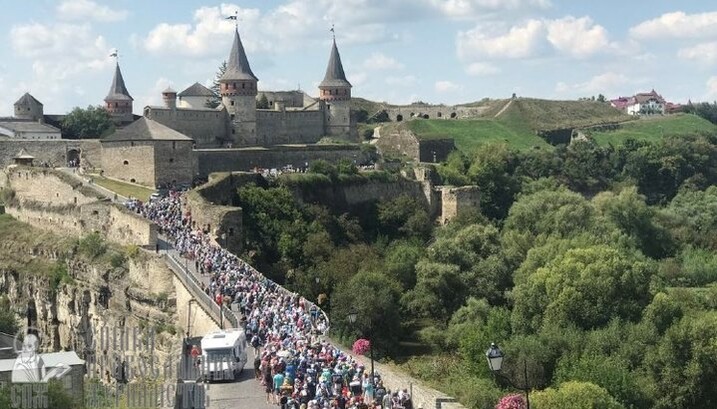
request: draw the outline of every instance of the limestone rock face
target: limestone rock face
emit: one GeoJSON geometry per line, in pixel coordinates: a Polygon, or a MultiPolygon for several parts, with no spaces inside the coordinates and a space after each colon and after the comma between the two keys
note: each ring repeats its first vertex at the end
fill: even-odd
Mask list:
{"type": "MultiPolygon", "coordinates": [[[[65,262],[69,276],[55,284],[47,275],[21,273],[0,261],[0,294],[6,294],[20,319],[23,330],[28,324],[38,328],[43,352],[74,350],[87,364],[88,376],[106,381],[119,359],[127,362],[130,375],[136,379],[171,379],[181,348],[181,331],[178,327],[175,293],[172,274],[158,257],[141,253],[128,261],[128,267],[115,268],[101,263],[89,263],[75,258],[65,262]]],[[[53,253],[35,249],[28,252],[28,258],[36,258],[51,262],[57,262],[53,253]]]]}

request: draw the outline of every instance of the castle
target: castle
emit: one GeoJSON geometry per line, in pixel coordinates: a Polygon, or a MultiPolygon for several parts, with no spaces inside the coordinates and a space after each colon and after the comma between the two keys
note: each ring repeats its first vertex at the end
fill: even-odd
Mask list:
{"type": "MultiPolygon", "coordinates": [[[[268,92],[264,94],[272,99],[271,109],[257,109],[258,78],[252,71],[237,28],[224,73],[219,80],[221,101],[216,108],[209,108],[207,103],[215,97],[213,92],[197,82],[179,93],[170,88],[162,92],[163,106],[146,106],[142,114],[145,118],[158,122],[193,139],[196,148],[216,148],[262,146],[282,144],[313,144],[326,136],[347,141],[358,141],[355,119],[351,116],[351,84],[346,78],[337,46],[334,38],[325,77],[319,86],[319,97],[316,99],[300,92],[268,92]]],[[[117,123],[126,124],[132,121],[132,99],[126,87],[118,64],[105,105],[117,123]]]]}

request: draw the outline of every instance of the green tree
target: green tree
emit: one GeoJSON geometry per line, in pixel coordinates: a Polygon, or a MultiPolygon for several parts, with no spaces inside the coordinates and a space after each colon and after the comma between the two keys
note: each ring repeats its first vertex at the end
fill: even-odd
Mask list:
{"type": "Polygon", "coordinates": [[[259,109],[270,109],[269,102],[267,97],[265,93],[262,93],[260,98],[256,101],[256,108],[259,109]]]}
{"type": "Polygon", "coordinates": [[[604,192],[595,197],[593,201],[598,211],[622,231],[635,239],[638,248],[646,255],[653,258],[663,258],[674,254],[676,246],[669,231],[660,224],[657,219],[657,211],[646,204],[644,196],[639,194],[636,187],[624,188],[617,196],[611,192],[604,192]]]}
{"type": "Polygon", "coordinates": [[[645,369],[650,376],[655,409],[705,409],[717,407],[717,388],[714,388],[714,381],[717,377],[717,319],[717,312],[709,311],[685,317],[668,329],[656,348],[649,351],[645,359],[645,369]]]}
{"type": "Polygon", "coordinates": [[[431,226],[427,211],[421,203],[416,199],[407,195],[402,195],[392,200],[386,201],[378,203],[378,210],[379,232],[384,235],[390,238],[396,238],[401,236],[414,237],[422,239],[426,239],[430,234],[431,226]]]}
{"type": "Polygon", "coordinates": [[[220,80],[226,71],[227,67],[227,63],[225,59],[219,66],[214,80],[210,89],[214,95],[207,100],[204,107],[211,108],[216,108],[220,105],[221,101],[221,84],[220,80]]]}
{"type": "Polygon", "coordinates": [[[537,409],[581,409],[585,408],[598,409],[624,409],[624,406],[615,400],[604,388],[588,382],[567,382],[560,384],[558,388],[549,388],[545,390],[537,392],[531,395],[531,405],[537,409]]]}
{"type": "Polygon", "coordinates": [[[517,154],[505,144],[492,144],[479,148],[475,153],[467,174],[473,184],[480,186],[481,190],[481,211],[488,217],[494,219],[504,219],[520,188],[520,181],[514,174],[517,163],[517,154]]]}
{"type": "Polygon", "coordinates": [[[85,109],[76,107],[62,119],[61,125],[64,137],[68,139],[81,139],[102,138],[108,135],[114,131],[114,127],[111,116],[107,110],[101,106],[89,106],[85,109]]]}
{"type": "Polygon", "coordinates": [[[467,295],[467,288],[462,280],[459,267],[455,265],[422,260],[416,265],[417,277],[417,285],[403,296],[402,303],[413,314],[420,317],[432,317],[445,322],[449,319],[453,312],[461,306],[467,295]]]}
{"type": "Polygon", "coordinates": [[[338,328],[340,333],[347,341],[352,342],[359,337],[367,337],[374,342],[374,347],[380,352],[388,352],[395,351],[401,333],[402,323],[398,303],[401,291],[399,284],[382,273],[366,271],[362,271],[337,287],[332,297],[332,324],[338,328]],[[353,309],[358,313],[357,321],[353,324],[348,322],[348,313],[353,309]]]}
{"type": "Polygon", "coordinates": [[[515,287],[512,294],[514,302],[513,319],[513,328],[522,331],[537,330],[546,323],[561,325],[573,324],[581,328],[590,329],[605,325],[612,319],[618,317],[628,320],[636,320],[650,300],[649,288],[650,278],[654,265],[638,253],[627,253],[623,250],[601,245],[585,248],[571,249],[528,277],[526,282],[515,287]]]}

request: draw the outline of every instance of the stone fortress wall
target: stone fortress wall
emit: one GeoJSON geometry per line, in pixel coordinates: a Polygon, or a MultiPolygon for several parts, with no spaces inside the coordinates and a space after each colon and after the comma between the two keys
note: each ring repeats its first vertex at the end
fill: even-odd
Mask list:
{"type": "Polygon", "coordinates": [[[0,138],[0,169],[13,163],[13,157],[19,153],[21,149],[25,149],[27,153],[35,157],[35,164],[39,165],[46,162],[50,167],[67,166],[68,159],[74,155],[79,154],[82,165],[88,168],[101,168],[101,147],[98,139],[84,140],[71,140],[67,139],[49,140],[40,141],[36,140],[12,140],[0,138]]]}
{"type": "MultiPolygon", "coordinates": [[[[409,105],[405,106],[391,107],[385,109],[388,114],[390,121],[399,122],[407,120],[420,118],[429,119],[462,119],[480,117],[488,108],[488,106],[479,107],[457,106],[414,105],[409,105]]],[[[369,113],[371,116],[373,113],[369,113]]]]}
{"type": "Polygon", "coordinates": [[[144,116],[160,123],[188,136],[194,140],[197,147],[215,147],[225,145],[232,140],[229,128],[229,122],[226,110],[194,109],[173,109],[161,107],[149,107],[145,109],[144,116]]]}
{"type": "Polygon", "coordinates": [[[360,145],[281,145],[264,148],[216,149],[198,149],[194,150],[197,160],[199,177],[205,177],[214,172],[225,172],[248,171],[258,167],[267,169],[274,168],[279,169],[287,165],[291,165],[297,168],[302,167],[307,163],[317,160],[326,160],[332,162],[337,162],[342,159],[347,159],[360,164],[376,158],[375,152],[371,150],[362,150],[360,145]]]}
{"type": "Polygon", "coordinates": [[[92,231],[100,232],[111,241],[126,245],[154,246],[157,241],[156,225],[124,208],[120,204],[113,203],[91,187],[84,184],[73,176],[54,169],[14,166],[6,169],[7,178],[5,187],[14,191],[14,198],[11,203],[6,203],[6,211],[19,220],[39,228],[51,230],[60,235],[78,237],[92,231]]]}
{"type": "Polygon", "coordinates": [[[285,144],[291,143],[298,144],[316,143],[325,135],[324,124],[324,112],[319,110],[293,110],[280,109],[276,110],[257,110],[257,141],[259,145],[266,146],[285,144]]]}

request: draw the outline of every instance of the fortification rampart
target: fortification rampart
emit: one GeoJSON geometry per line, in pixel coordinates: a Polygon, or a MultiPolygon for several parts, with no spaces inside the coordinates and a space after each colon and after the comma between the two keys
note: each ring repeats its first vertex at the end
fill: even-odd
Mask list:
{"type": "Polygon", "coordinates": [[[192,138],[198,147],[221,147],[231,140],[229,133],[229,119],[226,110],[190,109],[171,109],[163,107],[149,107],[145,109],[145,116],[167,126],[192,138]]]}
{"type": "Polygon", "coordinates": [[[3,168],[13,163],[13,157],[19,153],[21,149],[25,149],[27,153],[35,157],[35,164],[38,165],[45,163],[52,167],[67,166],[69,159],[79,158],[82,166],[88,168],[101,168],[101,149],[99,140],[69,140],[65,139],[53,140],[16,140],[0,139],[0,167],[3,168]]]}
{"type": "Polygon", "coordinates": [[[391,121],[398,122],[413,119],[423,118],[424,119],[454,119],[475,118],[480,116],[489,108],[488,106],[478,107],[456,106],[443,106],[421,105],[409,105],[407,106],[391,107],[386,110],[391,121]]]}
{"type": "Polygon", "coordinates": [[[324,124],[324,115],[322,111],[318,110],[257,110],[257,128],[256,132],[259,144],[263,146],[267,146],[279,144],[298,143],[316,143],[325,135],[324,124]]]}
{"type": "Polygon", "coordinates": [[[337,162],[342,159],[354,161],[359,164],[367,163],[376,159],[376,151],[361,149],[360,145],[282,145],[265,148],[219,149],[198,149],[194,151],[197,157],[199,175],[206,178],[210,173],[223,172],[249,171],[257,167],[266,168],[281,168],[287,165],[291,165],[295,167],[303,167],[308,163],[320,159],[332,162],[337,162]]]}
{"type": "Polygon", "coordinates": [[[61,235],[78,237],[92,231],[101,232],[108,240],[122,244],[131,244],[143,246],[154,246],[157,240],[156,225],[145,219],[112,202],[94,189],[73,176],[54,169],[15,166],[6,169],[7,187],[13,191],[14,197],[6,206],[6,211],[17,219],[42,229],[49,230],[61,235]]]}

